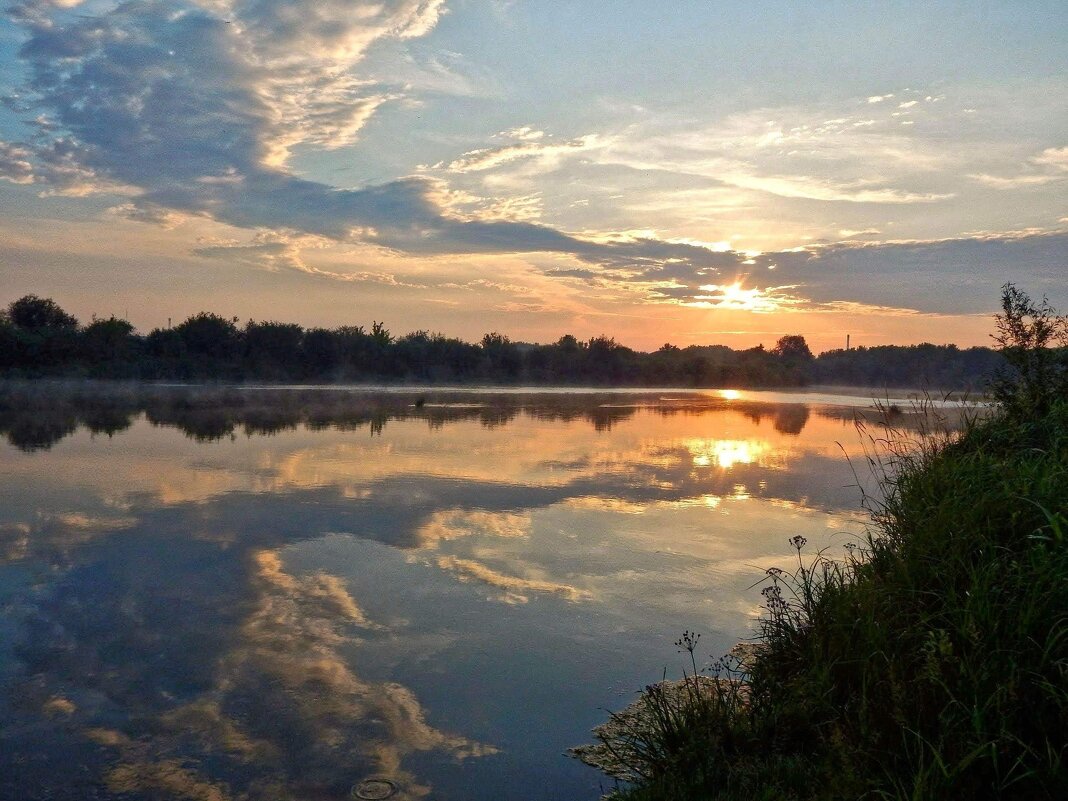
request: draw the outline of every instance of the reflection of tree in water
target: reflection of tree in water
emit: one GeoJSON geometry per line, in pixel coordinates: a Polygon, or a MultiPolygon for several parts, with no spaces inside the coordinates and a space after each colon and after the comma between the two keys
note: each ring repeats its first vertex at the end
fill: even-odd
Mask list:
{"type": "Polygon", "coordinates": [[[8,419],[2,429],[9,443],[20,450],[28,452],[47,449],[77,430],[79,422],[78,416],[72,413],[63,415],[53,414],[20,414],[8,419]]]}
{"type": "MultiPolygon", "coordinates": [[[[788,435],[800,435],[812,412],[806,405],[734,401],[698,394],[682,402],[666,402],[655,396],[636,396],[632,402],[620,404],[618,396],[590,393],[542,395],[488,395],[471,404],[472,395],[443,391],[432,394],[435,403],[417,403],[426,393],[384,393],[313,389],[256,389],[165,387],[148,385],[114,388],[97,385],[71,386],[43,389],[30,385],[0,386],[0,431],[14,447],[27,451],[47,449],[82,426],[93,433],[114,434],[126,430],[141,413],[154,426],[177,428],[196,441],[211,441],[234,437],[239,432],[249,436],[268,436],[304,426],[311,430],[368,428],[372,435],[381,434],[389,420],[425,420],[432,430],[454,422],[475,421],[489,429],[505,426],[521,416],[547,422],[585,421],[602,432],[644,410],[665,416],[697,416],[728,409],[743,414],[757,424],[771,416],[775,430],[788,435]]],[[[850,421],[855,413],[849,408],[823,407],[816,411],[820,416],[850,421]]],[[[910,426],[908,419],[894,421],[898,425],[910,426]]]]}
{"type": "Polygon", "coordinates": [[[808,421],[810,413],[807,406],[799,404],[787,404],[778,408],[775,414],[774,423],[775,430],[781,433],[791,435],[799,435],[808,421]]]}

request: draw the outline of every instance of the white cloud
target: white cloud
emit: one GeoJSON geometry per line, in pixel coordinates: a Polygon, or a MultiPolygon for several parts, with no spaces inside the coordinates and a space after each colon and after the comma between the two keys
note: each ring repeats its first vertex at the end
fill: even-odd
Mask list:
{"type": "Polygon", "coordinates": [[[533,132],[528,129],[519,129],[526,134],[518,138],[525,139],[522,143],[495,148],[482,149],[466,153],[446,166],[447,171],[460,173],[489,170],[519,159],[537,158],[550,165],[558,162],[556,157],[564,155],[573,155],[579,152],[591,150],[600,146],[600,141],[596,135],[589,135],[563,142],[541,141],[541,132],[533,132]]]}
{"type": "Polygon", "coordinates": [[[997,189],[1008,190],[1040,186],[1066,179],[1068,171],[1068,147],[1050,147],[1028,160],[1032,170],[1036,167],[1044,172],[1027,172],[1013,176],[1001,176],[984,173],[973,174],[968,176],[981,183],[997,189]]]}
{"type": "Polygon", "coordinates": [[[911,192],[887,187],[873,188],[866,186],[866,182],[842,183],[810,176],[757,176],[740,173],[726,173],[721,179],[740,187],[754,189],[786,197],[857,203],[905,204],[912,203],[928,203],[953,197],[951,193],[929,193],[911,192]]]}
{"type": "Polygon", "coordinates": [[[1042,166],[1050,167],[1060,171],[1068,171],[1068,146],[1056,148],[1047,148],[1040,154],[1032,159],[1033,163],[1042,166]]]}
{"type": "Polygon", "coordinates": [[[30,160],[32,153],[28,148],[0,141],[0,178],[18,184],[28,184],[34,181],[33,166],[30,160]]]}
{"type": "Polygon", "coordinates": [[[1061,180],[1059,176],[1034,174],[1006,177],[982,173],[969,175],[978,182],[996,189],[1009,190],[1042,185],[1061,180]]]}
{"type": "Polygon", "coordinates": [[[530,126],[523,126],[500,132],[499,136],[524,141],[536,141],[544,138],[546,132],[534,128],[530,126]]]}
{"type": "Polygon", "coordinates": [[[461,582],[476,581],[501,590],[505,593],[498,599],[508,603],[528,603],[530,593],[558,595],[571,602],[588,600],[593,597],[590,592],[571,585],[539,578],[527,578],[509,575],[495,570],[478,561],[449,555],[436,558],[438,567],[455,575],[461,582]]]}

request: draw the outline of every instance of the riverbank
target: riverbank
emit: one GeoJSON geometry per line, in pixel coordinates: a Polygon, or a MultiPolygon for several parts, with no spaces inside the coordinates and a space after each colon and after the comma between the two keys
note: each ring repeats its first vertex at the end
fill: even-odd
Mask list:
{"type": "MultiPolygon", "coordinates": [[[[579,757],[626,781],[616,793],[626,801],[747,799],[984,798],[1054,799],[1068,795],[1068,421],[1068,401],[1061,399],[1028,416],[1004,411],[969,425],[960,436],[927,436],[918,443],[895,445],[873,464],[884,471],[885,499],[871,502],[873,525],[867,543],[844,554],[810,554],[800,538],[792,572],[770,571],[763,592],[767,608],[755,646],[747,658],[719,660],[713,670],[718,682],[690,677],[672,692],[657,684],[646,689],[635,706],[598,731],[599,743],[579,750],[579,757]]],[[[680,651],[696,650],[692,638],[680,641],[680,651]]]]}

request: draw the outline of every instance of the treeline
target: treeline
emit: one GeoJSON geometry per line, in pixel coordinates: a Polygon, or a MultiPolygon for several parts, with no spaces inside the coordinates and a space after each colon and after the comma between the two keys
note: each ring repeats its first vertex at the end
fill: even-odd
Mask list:
{"type": "Polygon", "coordinates": [[[733,387],[784,387],[825,384],[963,389],[978,388],[1001,363],[1001,355],[988,348],[960,349],[952,345],[886,346],[829,351],[814,357],[802,335],[780,337],[775,347],[735,350],[721,345],[678,347],[668,344],[651,353],[635,351],[604,335],[584,341],[568,334],[551,344],[519,343],[499,333],[488,333],[476,344],[423,330],[396,337],[382,324],[307,329],[291,323],[249,321],[241,327],[237,320],[202,311],[179,324],[140,335],[128,321],[112,317],[82,324],[52,300],[29,295],[10,303],[0,315],[0,376],[202,381],[470,383],[550,385],[733,387]]]}

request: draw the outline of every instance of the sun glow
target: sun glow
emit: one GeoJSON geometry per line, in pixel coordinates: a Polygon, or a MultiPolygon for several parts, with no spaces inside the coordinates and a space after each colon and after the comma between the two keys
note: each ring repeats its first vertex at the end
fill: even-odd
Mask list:
{"type": "Polygon", "coordinates": [[[695,467],[706,467],[715,466],[728,471],[737,464],[748,465],[757,461],[769,448],[768,443],[756,440],[692,440],[687,446],[692,456],[695,467]]]}
{"type": "Polygon", "coordinates": [[[744,288],[740,280],[731,284],[721,285],[714,284],[702,285],[699,289],[709,294],[697,296],[696,300],[701,301],[714,308],[743,310],[748,311],[772,311],[778,308],[778,303],[761,289],[757,288],[744,288]]]}

